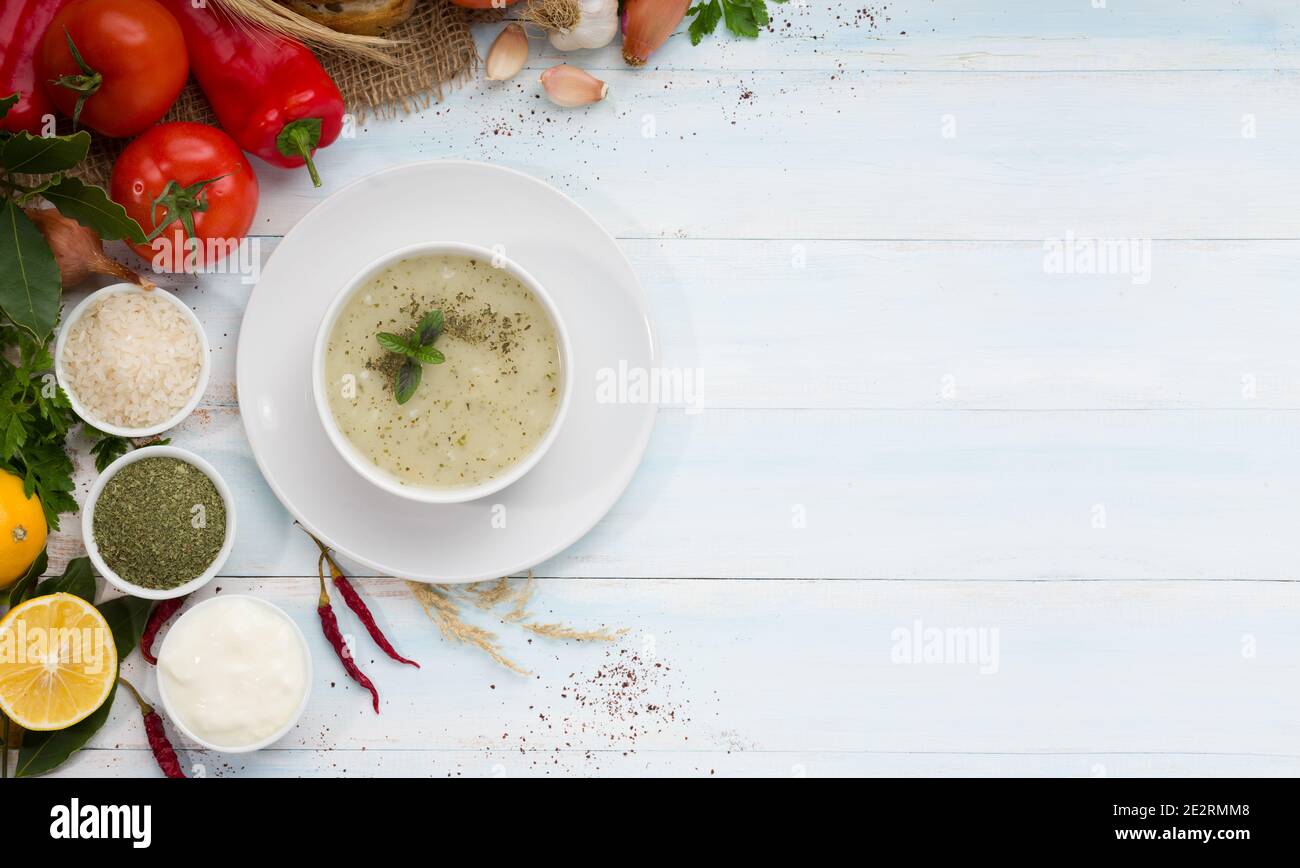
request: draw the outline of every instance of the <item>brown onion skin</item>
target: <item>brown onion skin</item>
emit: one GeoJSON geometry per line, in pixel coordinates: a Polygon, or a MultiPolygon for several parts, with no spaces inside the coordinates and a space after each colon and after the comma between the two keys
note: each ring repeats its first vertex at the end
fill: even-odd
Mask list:
{"type": "Polygon", "coordinates": [[[52,208],[40,209],[27,208],[23,211],[42,233],[54,254],[60,273],[62,286],[66,288],[80,283],[93,274],[109,275],[150,289],[155,285],[132,270],[110,258],[104,253],[102,240],[98,234],[52,208]]]}
{"type": "Polygon", "coordinates": [[[643,65],[651,54],[663,44],[679,25],[691,4],[691,0],[628,0],[623,11],[623,56],[626,63],[633,66],[643,65]]]}

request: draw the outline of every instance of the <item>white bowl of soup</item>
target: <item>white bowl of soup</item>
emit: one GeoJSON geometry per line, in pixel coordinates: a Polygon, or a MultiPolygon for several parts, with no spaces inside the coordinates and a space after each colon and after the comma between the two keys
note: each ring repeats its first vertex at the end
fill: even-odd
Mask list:
{"type": "Polygon", "coordinates": [[[324,314],[314,347],[313,395],[326,435],[345,461],[366,480],[389,493],[425,503],[458,503],[485,497],[517,481],[541,460],[563,423],[572,389],[573,370],[569,338],[551,297],[524,269],[499,253],[464,243],[427,243],[399,249],[372,263],[342,289],[324,314]]]}

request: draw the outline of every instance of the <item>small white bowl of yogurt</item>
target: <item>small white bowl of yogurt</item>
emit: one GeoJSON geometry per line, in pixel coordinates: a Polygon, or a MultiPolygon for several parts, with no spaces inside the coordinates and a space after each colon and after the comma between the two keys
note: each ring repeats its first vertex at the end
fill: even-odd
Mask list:
{"type": "Polygon", "coordinates": [[[242,595],[223,595],[207,599],[185,612],[168,631],[158,654],[158,689],[160,701],[172,723],[190,740],[206,748],[226,753],[244,753],[259,750],[279,740],[297,724],[308,702],[313,669],[308,644],[300,628],[282,609],[257,597],[242,595]]]}

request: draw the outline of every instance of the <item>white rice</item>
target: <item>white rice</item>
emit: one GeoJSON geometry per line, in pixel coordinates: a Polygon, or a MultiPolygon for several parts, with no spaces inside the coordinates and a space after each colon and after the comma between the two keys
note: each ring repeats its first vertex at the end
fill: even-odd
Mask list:
{"type": "Polygon", "coordinates": [[[95,420],[126,428],[144,428],[162,423],[180,411],[195,393],[201,369],[201,343],[192,322],[158,290],[143,292],[114,293],[101,298],[72,324],[63,349],[62,366],[66,381],[62,384],[95,420]]]}

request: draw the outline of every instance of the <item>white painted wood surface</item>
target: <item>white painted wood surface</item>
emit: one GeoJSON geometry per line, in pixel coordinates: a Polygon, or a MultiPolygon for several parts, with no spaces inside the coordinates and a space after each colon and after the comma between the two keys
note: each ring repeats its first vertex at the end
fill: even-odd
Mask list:
{"type": "MultiPolygon", "coordinates": [[[[386,701],[379,718],[336,670],[315,626],[312,548],[263,485],[243,439],[233,385],[234,348],[247,287],[232,275],[176,282],[207,325],[216,367],[204,407],[174,437],[216,463],[236,490],[242,533],[220,588],[260,593],[293,613],[315,644],[318,678],[309,715],[288,739],[250,758],[183,752],[206,775],[850,774],[1261,775],[1300,773],[1300,541],[1300,356],[1295,271],[1300,262],[1300,9],[1290,2],[1006,2],[883,3],[872,22],[845,4],[793,4],[774,10],[774,31],[751,43],[721,35],[695,48],[679,33],[645,71],[623,69],[615,48],[568,57],[611,81],[612,99],[586,110],[562,111],[537,98],[536,72],[559,59],[541,44],[517,82],[468,85],[422,115],[368,123],[320,156],[324,190],[266,169],[257,227],[263,253],[328,192],[383,166],[442,157],[484,159],[523,169],[568,191],[619,237],[649,293],[668,365],[703,372],[700,412],[664,406],[645,464],[626,495],[589,537],[538,570],[538,619],[630,630],[613,648],[534,640],[476,613],[536,675],[522,678],[440,638],[401,582],[374,577],[362,586],[398,646],[425,664],[418,672],[361,652],[386,701]],[[1151,241],[1151,276],[1046,274],[1043,241],[1069,233],[1151,241]],[[933,628],[985,642],[986,663],[900,661],[933,628]],[[631,657],[641,691],[606,690],[610,664],[631,657]]],[[[125,706],[64,774],[153,774],[135,713],[125,706]]],[[[80,545],[72,531],[56,547],[66,557],[80,545]]],[[[129,669],[152,690],[138,659],[129,669]]]]}

